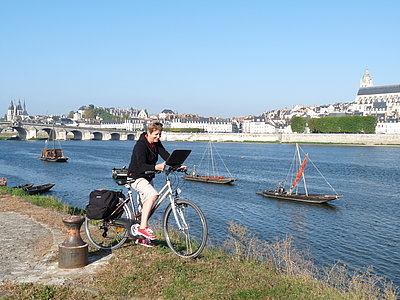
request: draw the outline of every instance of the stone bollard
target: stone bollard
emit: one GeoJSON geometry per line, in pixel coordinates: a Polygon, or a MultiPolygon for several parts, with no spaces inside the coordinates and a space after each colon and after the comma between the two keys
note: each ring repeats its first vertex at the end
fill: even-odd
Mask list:
{"type": "Polygon", "coordinates": [[[86,266],[88,263],[88,244],[83,241],[80,235],[80,228],[83,223],[85,218],[81,216],[67,216],[62,219],[64,223],[68,228],[66,241],[59,245],[59,260],[58,267],[66,269],[78,268],[86,266]]]}

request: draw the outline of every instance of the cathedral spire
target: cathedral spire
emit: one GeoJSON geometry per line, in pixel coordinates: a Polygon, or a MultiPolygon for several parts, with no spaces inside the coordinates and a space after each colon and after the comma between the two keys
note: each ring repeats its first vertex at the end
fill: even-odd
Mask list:
{"type": "Polygon", "coordinates": [[[368,69],[366,69],[363,76],[360,81],[360,86],[361,88],[365,87],[369,87],[373,86],[373,82],[372,78],[369,73],[368,69]]]}

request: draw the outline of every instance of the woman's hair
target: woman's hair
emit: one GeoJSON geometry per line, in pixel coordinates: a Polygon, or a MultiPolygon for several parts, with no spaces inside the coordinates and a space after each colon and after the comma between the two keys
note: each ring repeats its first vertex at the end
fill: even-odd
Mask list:
{"type": "Polygon", "coordinates": [[[156,130],[162,131],[163,127],[163,124],[161,122],[157,121],[153,121],[148,125],[147,129],[149,133],[151,133],[156,130]]]}

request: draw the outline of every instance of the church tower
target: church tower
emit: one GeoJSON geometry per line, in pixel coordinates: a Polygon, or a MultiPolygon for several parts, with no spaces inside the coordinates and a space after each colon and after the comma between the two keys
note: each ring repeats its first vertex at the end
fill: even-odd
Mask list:
{"type": "Polygon", "coordinates": [[[369,69],[366,69],[364,74],[360,81],[360,87],[362,88],[366,87],[370,87],[373,86],[373,82],[372,78],[369,73],[368,70],[369,69]]]}
{"type": "Polygon", "coordinates": [[[7,112],[7,121],[12,121],[14,116],[14,106],[13,101],[11,101],[7,112]]]}

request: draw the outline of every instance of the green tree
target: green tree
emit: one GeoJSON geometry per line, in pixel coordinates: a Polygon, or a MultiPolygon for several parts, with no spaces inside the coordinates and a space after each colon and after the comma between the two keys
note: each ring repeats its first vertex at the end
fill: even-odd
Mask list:
{"type": "Polygon", "coordinates": [[[295,132],[300,133],[304,133],[307,121],[306,122],[306,118],[302,117],[301,117],[296,116],[292,118],[290,123],[292,131],[295,132]]]}
{"type": "Polygon", "coordinates": [[[345,116],[343,117],[332,117],[316,118],[312,118],[308,120],[308,125],[311,133],[375,133],[376,124],[377,120],[375,116],[345,116]]]}

